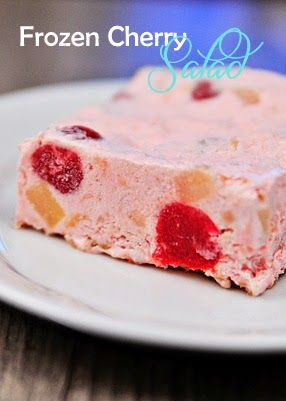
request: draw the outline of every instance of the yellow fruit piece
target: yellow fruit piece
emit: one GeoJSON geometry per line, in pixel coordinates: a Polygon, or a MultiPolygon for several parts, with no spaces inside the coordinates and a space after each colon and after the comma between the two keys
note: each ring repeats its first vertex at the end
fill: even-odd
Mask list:
{"type": "Polygon", "coordinates": [[[67,221],[65,225],[67,226],[65,227],[69,229],[73,228],[78,225],[79,222],[83,220],[88,220],[88,217],[85,215],[78,213],[71,215],[67,221]]]}
{"type": "Polygon", "coordinates": [[[104,159],[99,157],[95,157],[94,159],[95,165],[96,163],[96,168],[97,168],[101,169],[103,174],[105,174],[108,167],[108,162],[104,159]]]}
{"type": "Polygon", "coordinates": [[[123,177],[119,175],[117,177],[118,183],[119,185],[126,188],[128,187],[128,183],[126,179],[123,177]]]}
{"type": "Polygon", "coordinates": [[[231,139],[230,142],[230,144],[233,149],[237,150],[240,142],[236,139],[231,139]]]}
{"type": "Polygon", "coordinates": [[[248,88],[239,88],[234,91],[245,104],[256,104],[260,101],[260,97],[258,92],[255,90],[248,88]]]}
{"type": "Polygon", "coordinates": [[[235,218],[232,212],[228,210],[227,210],[223,212],[222,211],[222,216],[225,222],[229,224],[234,222],[235,218]]]}
{"type": "Polygon", "coordinates": [[[182,173],[175,178],[176,190],[181,201],[186,202],[194,202],[207,197],[211,195],[214,191],[214,184],[212,178],[206,173],[200,170],[194,170],[182,173]]]}
{"type": "Polygon", "coordinates": [[[270,212],[268,207],[263,208],[258,211],[258,216],[261,223],[263,229],[265,233],[268,233],[269,229],[270,219],[270,212]]]}
{"type": "Polygon", "coordinates": [[[145,227],[145,223],[146,219],[144,215],[138,210],[132,210],[128,215],[128,216],[137,226],[141,227],[145,227]]]}
{"type": "Polygon", "coordinates": [[[33,206],[36,211],[42,218],[48,226],[49,228],[53,228],[64,216],[64,212],[62,208],[55,199],[49,190],[46,184],[36,184],[28,188],[26,192],[26,196],[29,201],[33,206]]]}

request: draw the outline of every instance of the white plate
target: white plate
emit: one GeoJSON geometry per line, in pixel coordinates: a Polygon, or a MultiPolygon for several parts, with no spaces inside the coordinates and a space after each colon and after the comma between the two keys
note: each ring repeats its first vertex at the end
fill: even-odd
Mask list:
{"type": "Polygon", "coordinates": [[[46,237],[39,233],[28,230],[17,230],[13,229],[17,151],[17,146],[25,137],[32,136],[52,122],[63,119],[79,107],[96,103],[111,95],[120,85],[119,81],[82,82],[80,83],[35,89],[2,96],[0,100],[1,141],[0,150],[0,227],[7,250],[1,253],[7,258],[0,257],[0,299],[27,311],[80,330],[128,340],[193,349],[245,351],[271,351],[286,350],[286,277],[280,279],[273,289],[258,298],[253,298],[236,289],[224,290],[213,281],[195,273],[186,273],[172,270],[166,271],[149,267],[140,267],[107,257],[87,254],[79,252],[60,239],[46,237]]]}

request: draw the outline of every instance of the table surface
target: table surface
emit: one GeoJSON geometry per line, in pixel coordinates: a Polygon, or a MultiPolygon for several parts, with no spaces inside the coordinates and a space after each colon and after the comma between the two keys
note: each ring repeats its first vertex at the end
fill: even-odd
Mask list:
{"type": "Polygon", "coordinates": [[[245,355],[190,352],[155,348],[109,341],[102,338],[85,335],[23,313],[0,303],[0,401],[91,401],[113,401],[117,400],[128,401],[138,400],[143,401],[180,401],[184,400],[195,401],[273,401],[286,400],[285,374],[281,364],[285,365],[286,356],[280,355],[255,356],[245,355]]]}

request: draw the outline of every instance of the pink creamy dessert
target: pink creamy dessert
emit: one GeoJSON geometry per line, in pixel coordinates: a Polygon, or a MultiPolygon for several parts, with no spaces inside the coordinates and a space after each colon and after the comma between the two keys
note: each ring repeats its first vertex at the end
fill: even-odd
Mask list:
{"type": "MultiPolygon", "coordinates": [[[[228,288],[234,283],[253,295],[259,295],[272,286],[286,266],[286,80],[284,76],[265,71],[246,69],[239,78],[204,81],[179,80],[174,89],[165,94],[154,94],[146,85],[149,67],[139,71],[131,81],[105,105],[84,110],[68,122],[55,126],[22,143],[18,182],[17,227],[29,226],[49,234],[59,234],[75,247],[83,251],[108,254],[115,258],[127,259],[137,264],[151,264],[162,268],[181,267],[187,270],[199,270],[212,277],[223,287],[228,288]]],[[[166,70],[157,77],[157,85],[167,86],[170,74],[166,70]]]]}

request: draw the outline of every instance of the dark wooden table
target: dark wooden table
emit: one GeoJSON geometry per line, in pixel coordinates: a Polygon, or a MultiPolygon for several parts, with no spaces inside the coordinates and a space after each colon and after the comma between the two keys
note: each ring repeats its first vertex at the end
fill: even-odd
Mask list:
{"type": "Polygon", "coordinates": [[[286,400],[285,368],[286,356],[281,355],[255,356],[191,352],[161,349],[115,342],[78,333],[20,312],[0,303],[0,401],[87,401],[91,400],[102,401],[120,400],[125,401],[166,401],[170,400],[209,401],[269,401],[286,400]]]}

